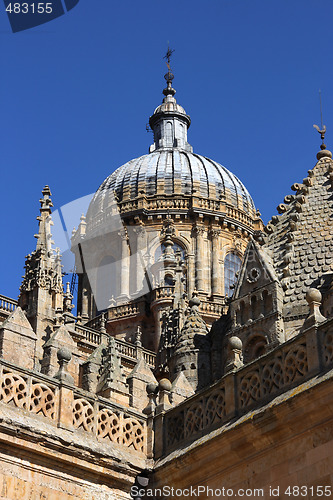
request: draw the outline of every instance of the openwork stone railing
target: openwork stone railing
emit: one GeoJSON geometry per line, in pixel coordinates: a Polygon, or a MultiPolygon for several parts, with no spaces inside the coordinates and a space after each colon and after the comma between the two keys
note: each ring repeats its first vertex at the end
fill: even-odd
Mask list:
{"type": "Polygon", "coordinates": [[[105,400],[100,399],[96,400],[84,397],[80,394],[75,394],[73,408],[73,425],[75,429],[80,429],[94,435],[99,439],[106,439],[110,441],[144,453],[146,452],[146,419],[130,411],[126,412],[120,407],[105,400]]]}
{"type": "Polygon", "coordinates": [[[271,396],[291,386],[296,382],[302,382],[306,377],[309,371],[305,338],[298,341],[274,351],[274,355],[266,357],[261,361],[247,367],[237,373],[236,376],[238,391],[238,408],[242,410],[252,406],[263,399],[267,396],[271,396]]]}
{"type": "Polygon", "coordinates": [[[225,420],[226,412],[225,389],[224,380],[212,388],[201,393],[199,398],[193,397],[185,403],[168,412],[165,419],[165,445],[167,450],[174,447],[181,441],[190,439],[193,435],[199,437],[203,430],[222,423],[225,420]]]}
{"type": "Polygon", "coordinates": [[[0,405],[5,404],[23,411],[25,415],[37,415],[48,420],[50,424],[68,429],[81,429],[90,433],[100,440],[107,440],[142,453],[146,452],[147,431],[146,426],[146,417],[133,409],[126,409],[103,398],[90,398],[84,392],[65,384],[65,386],[55,379],[30,370],[21,369],[0,359],[0,405]]]}
{"type": "Polygon", "coordinates": [[[0,313],[5,313],[5,315],[9,315],[10,314],[16,309],[18,304],[16,300],[12,299],[2,295],[0,295],[0,313]]]}
{"type": "Polygon", "coordinates": [[[162,454],[167,454],[184,441],[190,442],[198,438],[202,435],[222,425],[226,422],[266,403],[278,395],[333,367],[333,320],[324,324],[318,331],[314,328],[286,342],[264,356],[238,370],[225,375],[222,379],[207,389],[197,394],[165,413],[163,425],[163,437],[157,435],[155,439],[163,439],[163,449],[162,454]]]}
{"type": "Polygon", "coordinates": [[[333,364],[333,328],[332,326],[330,327],[324,328],[322,332],[320,332],[320,342],[322,354],[322,363],[323,367],[331,367],[333,364]]]}
{"type": "Polygon", "coordinates": [[[8,404],[15,407],[20,408],[30,413],[37,414],[47,418],[53,421],[57,420],[58,400],[58,388],[59,384],[48,377],[26,370],[21,370],[13,366],[9,363],[1,361],[0,368],[0,402],[8,404]]]}

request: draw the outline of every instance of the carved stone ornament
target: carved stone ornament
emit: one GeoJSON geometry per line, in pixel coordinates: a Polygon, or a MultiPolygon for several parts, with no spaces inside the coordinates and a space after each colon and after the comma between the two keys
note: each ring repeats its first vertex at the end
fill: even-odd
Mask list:
{"type": "Polygon", "coordinates": [[[234,235],[233,240],[233,244],[236,250],[241,251],[242,247],[242,233],[239,231],[237,231],[234,235]]]}
{"type": "Polygon", "coordinates": [[[261,275],[261,273],[259,269],[255,267],[248,272],[247,277],[247,282],[250,283],[254,283],[258,281],[261,275]]]}

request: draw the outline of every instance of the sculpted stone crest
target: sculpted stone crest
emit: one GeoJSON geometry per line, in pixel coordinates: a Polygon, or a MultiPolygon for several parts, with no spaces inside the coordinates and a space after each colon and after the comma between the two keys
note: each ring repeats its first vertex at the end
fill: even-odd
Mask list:
{"type": "Polygon", "coordinates": [[[260,277],[261,273],[259,269],[255,267],[248,272],[247,277],[247,282],[252,283],[254,283],[258,281],[260,277]]]}

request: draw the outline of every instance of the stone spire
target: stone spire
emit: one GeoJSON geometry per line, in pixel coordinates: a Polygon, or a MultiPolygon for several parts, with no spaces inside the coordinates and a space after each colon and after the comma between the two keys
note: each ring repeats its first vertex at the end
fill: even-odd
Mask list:
{"type": "Polygon", "coordinates": [[[170,67],[170,57],[172,53],[169,48],[166,56],[167,60],[168,71],[164,76],[168,86],[163,90],[164,98],[162,104],[155,109],[154,113],[149,119],[149,124],[154,133],[154,144],[150,146],[150,152],[161,149],[171,149],[176,148],[191,152],[193,149],[187,141],[187,131],[190,125],[191,121],[183,107],[178,104],[174,96],[177,91],[172,87],[172,83],[174,76],[170,67]]]}
{"type": "Polygon", "coordinates": [[[19,305],[24,309],[31,324],[38,337],[36,356],[36,366],[38,366],[38,361],[42,356],[42,345],[45,332],[49,332],[53,329],[56,310],[62,311],[63,307],[63,295],[62,270],[60,250],[55,256],[52,247],[53,242],[52,240],[51,227],[53,224],[51,216],[51,210],[52,204],[50,187],[46,185],[42,192],[43,197],[40,200],[40,215],[36,218],[39,222],[39,227],[38,234],[34,235],[37,238],[36,249],[26,256],[25,269],[25,273],[20,290],[19,305]]]}
{"type": "Polygon", "coordinates": [[[124,403],[124,396],[129,392],[126,383],[126,376],[121,363],[121,357],[117,347],[115,338],[111,336],[108,339],[108,343],[107,348],[103,350],[102,359],[101,361],[99,381],[97,387],[97,392],[104,397],[111,398],[120,403],[124,403]]]}
{"type": "Polygon", "coordinates": [[[210,345],[207,337],[208,329],[206,324],[199,313],[200,300],[197,296],[195,291],[189,302],[189,308],[186,319],[180,333],[172,356],[170,360],[170,373],[174,378],[181,370],[195,391],[207,385],[210,381],[210,345]]]}
{"type": "Polygon", "coordinates": [[[37,235],[34,236],[37,238],[36,251],[41,250],[45,252],[47,256],[51,257],[52,238],[51,229],[51,225],[53,225],[51,218],[51,209],[53,206],[51,198],[51,193],[50,189],[47,184],[42,191],[43,198],[39,200],[41,205],[40,210],[40,216],[36,217],[39,222],[39,231],[37,235]]]}

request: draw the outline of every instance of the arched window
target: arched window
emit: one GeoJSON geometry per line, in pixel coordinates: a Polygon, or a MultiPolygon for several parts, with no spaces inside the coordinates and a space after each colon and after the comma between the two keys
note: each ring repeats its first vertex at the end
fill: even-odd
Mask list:
{"type": "Polygon", "coordinates": [[[232,253],[228,253],[225,258],[224,265],[224,280],[225,296],[231,297],[233,293],[233,286],[237,280],[236,274],[239,270],[241,265],[241,260],[236,254],[232,253]]]}
{"type": "Polygon", "coordinates": [[[167,144],[168,146],[173,145],[173,131],[172,122],[167,122],[166,125],[166,138],[167,144]]]}

